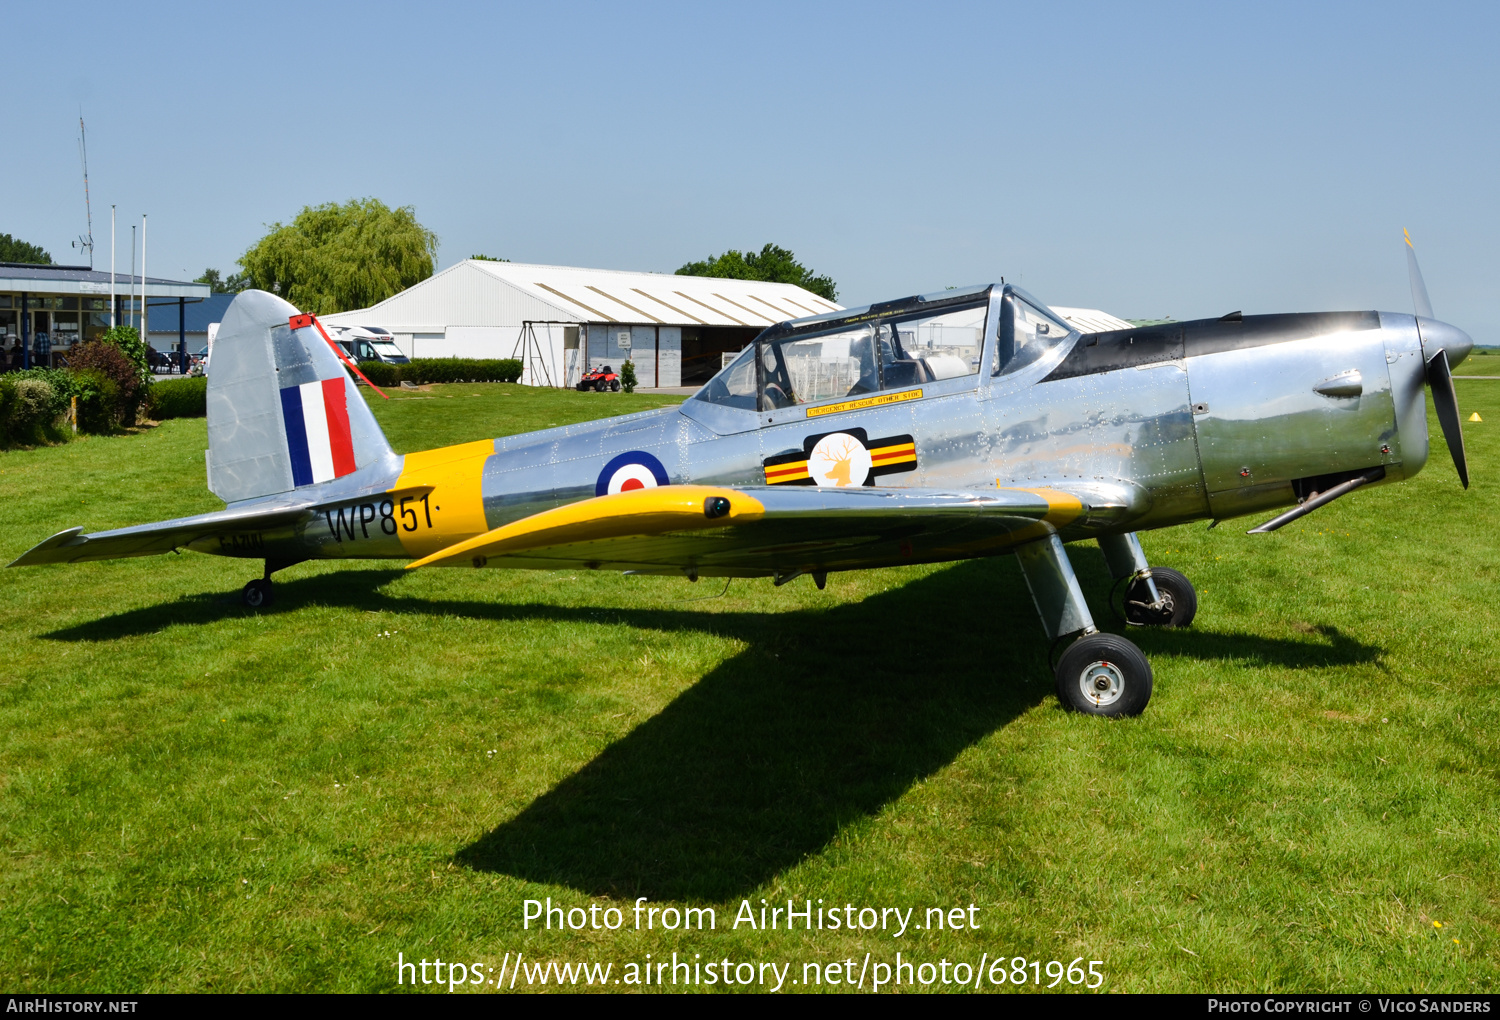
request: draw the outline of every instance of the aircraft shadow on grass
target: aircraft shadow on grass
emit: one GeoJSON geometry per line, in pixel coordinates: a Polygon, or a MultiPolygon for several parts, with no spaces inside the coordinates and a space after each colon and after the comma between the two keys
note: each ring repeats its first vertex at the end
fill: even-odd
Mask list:
{"type": "MultiPolygon", "coordinates": [[[[740,895],[829,845],[843,826],[883,810],[916,782],[950,764],[968,747],[1044,700],[1052,691],[1046,645],[1016,563],[1007,559],[961,563],[853,604],[784,612],[717,612],[671,604],[660,608],[587,608],[414,598],[381,589],[398,575],[378,570],[339,571],[278,583],[277,613],[310,603],[420,615],[453,615],[493,622],[539,619],[586,624],[613,622],[660,631],[709,631],[747,644],[669,704],[514,816],[456,854],[461,865],[600,895],[717,901],[740,895]]],[[[1246,660],[1292,667],[1352,664],[1377,660],[1381,650],[1324,627],[1321,641],[1269,639],[1258,635],[1190,631],[1141,634],[1148,650],[1218,660],[1246,660]]],[[[131,611],[45,635],[55,640],[102,641],[184,625],[209,624],[245,612],[216,593],[131,611]]],[[[1103,566],[1083,563],[1080,578],[1088,591],[1108,591],[1103,566]]]]}

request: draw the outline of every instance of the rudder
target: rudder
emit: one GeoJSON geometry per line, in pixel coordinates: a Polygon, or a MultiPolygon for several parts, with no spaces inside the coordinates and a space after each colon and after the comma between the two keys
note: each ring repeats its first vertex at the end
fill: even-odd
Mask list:
{"type": "Polygon", "coordinates": [[[367,473],[385,475],[399,461],[341,362],[314,326],[293,330],[289,321],[300,313],[293,305],[268,292],[252,290],[239,294],[228,308],[214,342],[207,385],[208,452],[207,467],[209,490],[229,504],[367,473]]]}

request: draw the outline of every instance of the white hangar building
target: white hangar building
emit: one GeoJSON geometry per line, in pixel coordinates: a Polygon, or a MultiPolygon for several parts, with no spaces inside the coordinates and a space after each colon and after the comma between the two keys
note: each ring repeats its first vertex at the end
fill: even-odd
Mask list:
{"type": "Polygon", "coordinates": [[[324,316],[330,324],[382,327],[410,357],[524,358],[526,369],[521,382],[537,385],[573,385],[587,368],[633,361],[641,387],[701,386],[722,368],[724,352],[739,351],[767,326],[778,322],[838,310],[842,307],[790,284],[473,260],[465,260],[370,308],[324,316]]]}

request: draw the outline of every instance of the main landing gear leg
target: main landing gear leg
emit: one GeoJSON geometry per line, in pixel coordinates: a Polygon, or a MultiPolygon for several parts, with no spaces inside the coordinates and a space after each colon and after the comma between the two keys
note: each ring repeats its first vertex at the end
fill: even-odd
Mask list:
{"type": "Polygon", "coordinates": [[[1185,627],[1191,624],[1197,609],[1196,591],[1185,576],[1170,568],[1149,566],[1136,533],[1100,536],[1098,540],[1111,574],[1117,583],[1127,581],[1123,614],[1126,622],[1136,626],[1185,627]]]}
{"type": "Polygon", "coordinates": [[[1143,653],[1129,639],[1097,631],[1062,543],[1055,534],[1016,548],[1016,554],[1049,640],[1055,641],[1070,634],[1080,635],[1063,653],[1055,672],[1058,696],[1063,706],[1083,713],[1115,717],[1141,714],[1150,699],[1153,673],[1143,653]]]}
{"type": "Polygon", "coordinates": [[[264,609],[272,605],[274,598],[271,576],[273,573],[302,561],[298,559],[269,559],[265,559],[264,574],[262,578],[252,580],[245,585],[241,594],[243,605],[253,609],[264,609]]]}

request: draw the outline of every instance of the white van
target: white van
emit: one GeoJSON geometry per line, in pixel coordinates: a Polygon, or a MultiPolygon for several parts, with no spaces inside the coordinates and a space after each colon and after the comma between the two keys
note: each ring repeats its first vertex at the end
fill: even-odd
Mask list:
{"type": "Polygon", "coordinates": [[[374,361],[392,364],[407,364],[410,359],[401,351],[388,331],[379,327],[352,326],[330,328],[332,337],[356,363],[374,361]]]}

